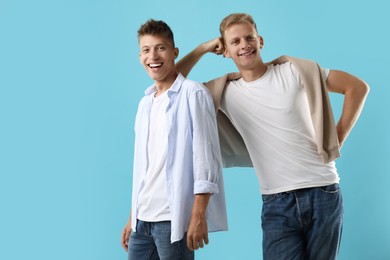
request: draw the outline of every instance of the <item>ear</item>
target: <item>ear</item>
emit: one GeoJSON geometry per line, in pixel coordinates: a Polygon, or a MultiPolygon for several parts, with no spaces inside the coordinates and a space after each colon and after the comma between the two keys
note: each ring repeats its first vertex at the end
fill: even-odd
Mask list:
{"type": "Polygon", "coordinates": [[[262,49],[264,45],[264,38],[263,40],[262,36],[259,35],[258,38],[259,36],[260,48],[261,49],[262,49]]]}
{"type": "Polygon", "coordinates": [[[226,47],[224,47],[224,52],[223,53],[224,57],[231,58],[231,56],[226,47]]]}
{"type": "Polygon", "coordinates": [[[178,57],[179,53],[179,49],[177,48],[175,48],[174,51],[174,58],[176,59],[178,57]]]}

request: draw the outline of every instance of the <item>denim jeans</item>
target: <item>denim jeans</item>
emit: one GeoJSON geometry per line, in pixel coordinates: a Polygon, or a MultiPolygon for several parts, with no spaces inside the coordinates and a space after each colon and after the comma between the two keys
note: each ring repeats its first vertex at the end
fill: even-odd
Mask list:
{"type": "Polygon", "coordinates": [[[128,260],[159,260],[157,259],[166,260],[194,260],[194,252],[188,249],[186,241],[186,233],[182,240],[172,243],[170,238],[171,234],[171,221],[153,222],[146,222],[139,220],[137,220],[136,232],[132,232],[129,239],[128,260]]]}
{"type": "Polygon", "coordinates": [[[294,191],[262,196],[263,201],[262,218],[263,240],[263,256],[264,260],[269,260],[304,259],[327,260],[336,259],[338,254],[342,231],[343,219],[343,205],[341,191],[338,184],[333,184],[328,186],[295,190],[294,191]]]}

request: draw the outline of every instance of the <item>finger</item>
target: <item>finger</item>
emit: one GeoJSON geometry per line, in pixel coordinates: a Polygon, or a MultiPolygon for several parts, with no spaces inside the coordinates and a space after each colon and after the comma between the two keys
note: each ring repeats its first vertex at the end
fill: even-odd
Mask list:
{"type": "Polygon", "coordinates": [[[193,239],[193,248],[194,250],[198,250],[199,249],[199,245],[197,239],[193,239]]]}
{"type": "Polygon", "coordinates": [[[223,48],[223,47],[219,45],[214,49],[214,53],[219,54],[217,55],[223,54],[224,49],[223,48]]]}
{"type": "Polygon", "coordinates": [[[125,240],[121,242],[121,244],[123,248],[127,253],[128,249],[128,242],[125,240]]]}
{"type": "Polygon", "coordinates": [[[131,230],[126,234],[125,245],[125,249],[127,253],[129,248],[129,242],[130,244],[129,240],[131,235],[131,230]]]}
{"type": "Polygon", "coordinates": [[[126,234],[125,238],[124,243],[126,247],[128,246],[129,236],[129,234],[126,234]]]}
{"type": "Polygon", "coordinates": [[[203,241],[204,239],[204,244],[207,245],[209,244],[209,236],[207,233],[205,236],[204,234],[203,241]]]}
{"type": "Polygon", "coordinates": [[[122,231],[122,232],[120,241],[123,248],[125,248],[125,230],[122,231]]]}
{"type": "Polygon", "coordinates": [[[123,248],[124,248],[127,253],[128,251],[128,246],[130,234],[131,234],[131,230],[124,229],[122,233],[121,243],[123,248]]]}
{"type": "Polygon", "coordinates": [[[128,252],[128,245],[123,243],[122,246],[125,251],[128,252]]]}
{"type": "Polygon", "coordinates": [[[125,240],[127,243],[131,234],[131,230],[128,230],[125,235],[125,240]]]}
{"type": "Polygon", "coordinates": [[[203,248],[204,246],[203,239],[200,239],[198,243],[200,248],[203,248]]]}
{"type": "Polygon", "coordinates": [[[121,244],[123,248],[123,249],[127,251],[127,245],[125,241],[123,240],[122,239],[121,244]]]}
{"type": "Polygon", "coordinates": [[[192,239],[188,234],[187,239],[187,246],[190,251],[194,251],[194,249],[192,243],[192,239]]]}

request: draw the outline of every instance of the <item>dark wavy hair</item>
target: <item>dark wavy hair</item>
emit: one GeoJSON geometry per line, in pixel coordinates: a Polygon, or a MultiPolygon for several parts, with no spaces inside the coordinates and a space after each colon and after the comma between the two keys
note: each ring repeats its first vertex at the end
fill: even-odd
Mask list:
{"type": "Polygon", "coordinates": [[[141,25],[138,31],[138,41],[142,36],[147,35],[160,35],[167,38],[173,44],[173,48],[175,45],[173,33],[169,26],[163,21],[159,20],[150,19],[141,25]]]}

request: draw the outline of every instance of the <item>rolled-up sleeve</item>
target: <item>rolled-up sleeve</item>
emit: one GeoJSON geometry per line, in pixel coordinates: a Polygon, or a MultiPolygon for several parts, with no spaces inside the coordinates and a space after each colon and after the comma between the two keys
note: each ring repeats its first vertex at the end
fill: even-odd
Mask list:
{"type": "Polygon", "coordinates": [[[222,173],[222,166],[218,133],[216,121],[216,116],[213,101],[211,96],[207,89],[203,88],[200,90],[195,91],[190,99],[190,107],[193,130],[193,163],[194,185],[194,194],[205,193],[217,193],[219,192],[217,183],[222,173]]]}

